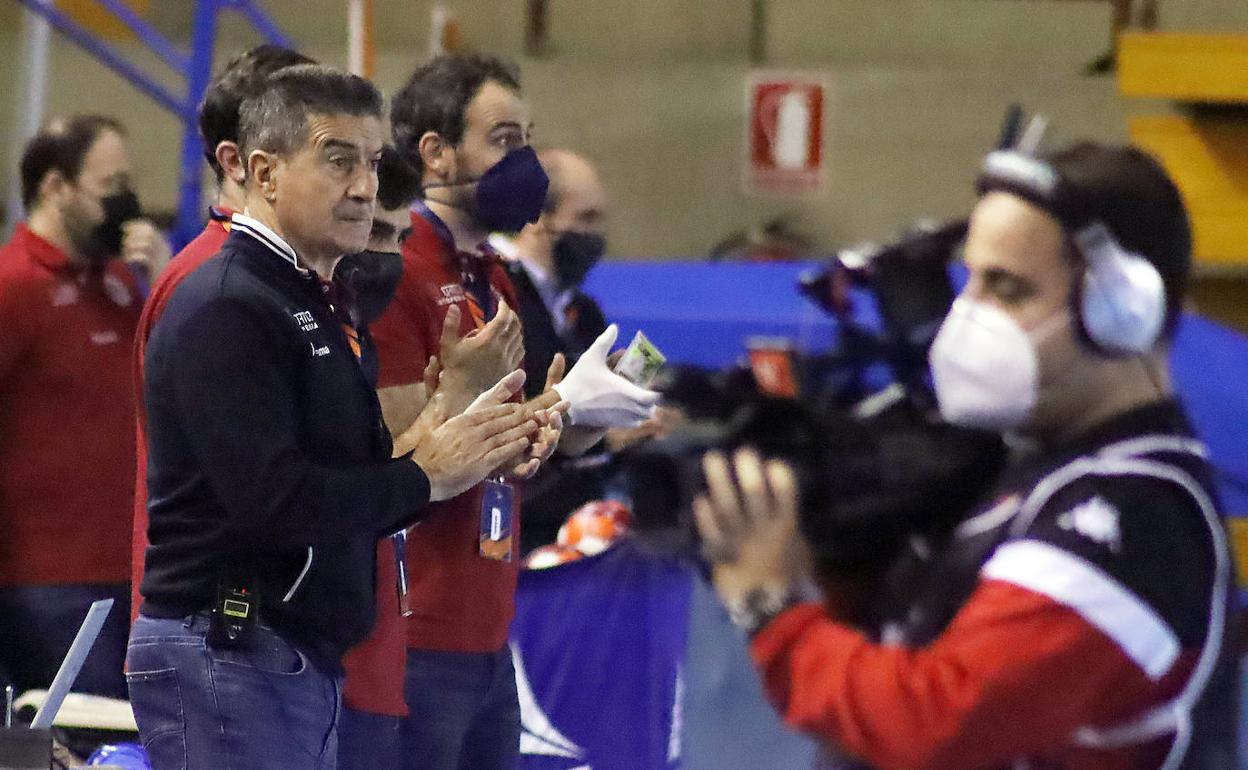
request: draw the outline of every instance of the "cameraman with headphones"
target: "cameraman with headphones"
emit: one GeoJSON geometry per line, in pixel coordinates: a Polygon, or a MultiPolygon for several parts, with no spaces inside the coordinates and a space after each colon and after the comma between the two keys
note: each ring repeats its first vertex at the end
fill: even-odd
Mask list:
{"type": "MultiPolygon", "coordinates": [[[[963,255],[971,276],[941,328],[929,355],[940,413],[951,424],[1003,433],[1018,450],[990,495],[945,536],[916,549],[908,575],[892,588],[907,601],[886,634],[859,630],[830,603],[801,602],[810,564],[828,544],[809,537],[819,527],[799,504],[794,469],[749,449],[704,459],[709,493],[695,501],[695,513],[720,595],[737,623],[750,633],[752,654],[773,700],[790,725],[820,737],[829,748],[881,769],[950,768],[1234,768],[1237,675],[1227,616],[1235,588],[1206,449],[1193,433],[1170,388],[1167,356],[1190,270],[1190,229],[1180,194],[1157,163],[1139,150],[1083,144],[1040,157],[1004,150],[987,157],[963,255]]],[[[830,519],[855,502],[833,498],[820,514],[830,519]]],[[[885,462],[880,475],[906,475],[885,462]]]]}

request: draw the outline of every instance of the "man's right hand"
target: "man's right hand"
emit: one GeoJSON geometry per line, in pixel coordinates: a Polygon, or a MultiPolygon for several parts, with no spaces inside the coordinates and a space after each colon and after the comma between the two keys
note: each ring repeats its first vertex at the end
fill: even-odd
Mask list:
{"type": "Polygon", "coordinates": [[[472,411],[448,419],[449,408],[446,400],[436,392],[416,423],[395,443],[413,445],[412,459],[424,470],[430,481],[431,501],[447,500],[461,494],[482,481],[494,470],[516,459],[529,449],[531,438],[541,425],[533,410],[522,404],[505,403],[524,385],[523,371],[515,371],[499,381],[472,411]]]}
{"type": "Polygon", "coordinates": [[[444,320],[439,346],[444,375],[453,385],[463,386],[473,397],[483,392],[521,365],[524,355],[522,329],[518,315],[504,302],[500,302],[498,311],[494,318],[481,329],[461,337],[459,331],[462,312],[456,304],[450,307],[444,320]]]}

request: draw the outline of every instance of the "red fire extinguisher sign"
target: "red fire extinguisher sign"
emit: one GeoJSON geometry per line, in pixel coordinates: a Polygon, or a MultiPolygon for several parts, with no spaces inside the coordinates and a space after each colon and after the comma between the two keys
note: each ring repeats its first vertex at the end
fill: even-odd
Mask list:
{"type": "Polygon", "coordinates": [[[823,135],[825,96],[825,85],[817,75],[755,73],[747,79],[747,110],[746,165],[743,183],[748,194],[808,196],[822,192],[825,177],[823,135]]]}

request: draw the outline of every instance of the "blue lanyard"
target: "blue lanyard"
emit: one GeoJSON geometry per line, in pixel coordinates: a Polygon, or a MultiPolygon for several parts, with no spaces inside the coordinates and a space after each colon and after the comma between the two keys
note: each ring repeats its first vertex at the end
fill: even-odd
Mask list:
{"type": "Polygon", "coordinates": [[[453,253],[457,253],[454,237],[449,228],[441,218],[421,200],[417,199],[412,206],[412,210],[425,219],[433,228],[437,236],[446,248],[453,253]]]}
{"type": "Polygon", "coordinates": [[[461,285],[473,298],[481,309],[487,321],[492,319],[497,309],[494,305],[487,275],[476,269],[476,266],[465,262],[462,254],[456,246],[454,237],[446,223],[422,200],[417,199],[412,206],[412,210],[426,220],[434,230],[436,235],[446,248],[460,259],[461,285]]]}

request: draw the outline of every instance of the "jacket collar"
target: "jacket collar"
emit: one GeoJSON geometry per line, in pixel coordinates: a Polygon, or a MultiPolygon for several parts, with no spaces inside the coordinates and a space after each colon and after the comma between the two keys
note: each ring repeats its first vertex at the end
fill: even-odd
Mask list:
{"type": "Polygon", "coordinates": [[[209,216],[209,222],[217,224],[228,231],[231,226],[234,211],[228,207],[213,205],[208,208],[209,216]]]}
{"type": "Polygon", "coordinates": [[[263,245],[266,249],[287,263],[302,275],[306,276],[310,274],[310,270],[300,265],[298,257],[295,251],[281,236],[259,221],[244,214],[235,212],[232,216],[232,226],[231,230],[247,236],[263,245]]]}
{"type": "Polygon", "coordinates": [[[83,267],[73,262],[65,252],[50,242],[36,234],[23,222],[16,227],[14,237],[31,259],[53,272],[79,272],[83,267]]]}
{"type": "Polygon", "coordinates": [[[1180,404],[1173,397],[1167,396],[1156,401],[1141,405],[1110,418],[1060,449],[1065,449],[1067,453],[1090,454],[1110,444],[1144,435],[1166,435],[1184,437],[1192,437],[1192,429],[1180,404]]]}
{"type": "Polygon", "coordinates": [[[575,289],[563,289],[557,283],[552,271],[546,270],[521,251],[513,239],[501,234],[492,234],[486,243],[508,264],[513,275],[523,272],[553,319],[556,327],[562,331],[564,315],[575,294],[575,289]]]}
{"type": "Polygon", "coordinates": [[[1011,478],[1030,478],[1066,464],[1080,457],[1094,455],[1106,447],[1123,441],[1146,436],[1165,436],[1179,438],[1192,438],[1193,431],[1179,402],[1172,397],[1167,396],[1151,403],[1141,405],[1112,417],[1070,441],[1058,444],[1044,444],[1036,442],[1026,442],[1018,445],[1011,478]]]}

